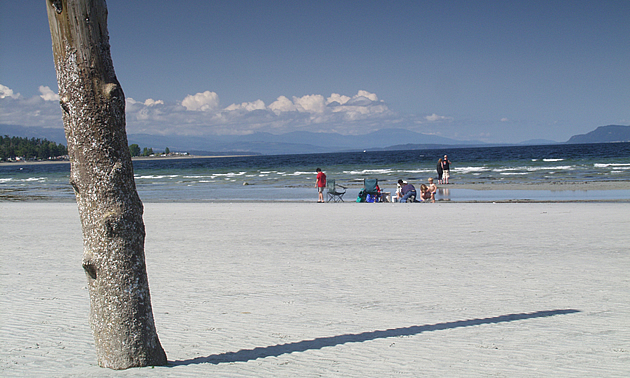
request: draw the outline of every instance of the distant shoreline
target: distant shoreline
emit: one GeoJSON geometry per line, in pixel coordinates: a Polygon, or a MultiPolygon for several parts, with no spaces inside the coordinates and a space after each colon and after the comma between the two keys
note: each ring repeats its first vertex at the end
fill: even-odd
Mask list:
{"type": "MultiPolygon", "coordinates": [[[[241,157],[256,156],[258,155],[245,154],[241,155],[212,155],[208,156],[200,155],[172,156],[156,156],[150,157],[143,156],[133,157],[132,161],[161,160],[173,160],[190,159],[213,158],[224,158],[241,157]]],[[[40,161],[14,161],[10,162],[0,161],[0,165],[35,165],[58,164],[68,164],[71,162],[68,160],[44,160],[40,161]]]]}

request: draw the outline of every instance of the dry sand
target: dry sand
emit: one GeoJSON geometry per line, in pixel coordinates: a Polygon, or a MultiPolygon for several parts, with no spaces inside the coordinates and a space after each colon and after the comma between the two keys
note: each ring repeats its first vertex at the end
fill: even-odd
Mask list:
{"type": "Polygon", "coordinates": [[[81,264],[82,242],[76,204],[0,202],[0,323],[0,376],[71,376],[84,377],[135,376],[308,377],[451,377],[455,376],[496,377],[630,377],[630,203],[370,204],[263,203],[145,204],[146,254],[156,326],[172,366],[114,371],[97,367],[88,317],[89,300],[81,264]]]}

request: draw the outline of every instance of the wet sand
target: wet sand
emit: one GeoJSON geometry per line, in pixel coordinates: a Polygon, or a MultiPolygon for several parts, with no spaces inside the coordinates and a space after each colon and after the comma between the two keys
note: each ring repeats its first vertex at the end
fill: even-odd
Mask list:
{"type": "Polygon", "coordinates": [[[489,183],[457,184],[439,185],[441,189],[462,189],[485,190],[544,190],[555,191],[578,190],[584,191],[587,190],[630,190],[630,182],[626,181],[592,181],[588,182],[542,182],[530,184],[511,184],[489,183]]]}

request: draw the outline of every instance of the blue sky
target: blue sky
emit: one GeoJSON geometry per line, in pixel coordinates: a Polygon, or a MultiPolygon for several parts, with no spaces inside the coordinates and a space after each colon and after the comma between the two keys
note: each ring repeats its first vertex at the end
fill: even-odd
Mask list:
{"type": "MultiPolygon", "coordinates": [[[[108,26],[114,68],[127,98],[127,127],[129,133],[193,135],[242,134],[260,131],[282,133],[297,130],[362,134],[384,128],[400,128],[457,139],[493,142],[517,142],[537,138],[566,141],[571,135],[588,132],[601,125],[630,123],[630,0],[570,1],[447,1],[298,1],[110,1],[108,26]]],[[[18,2],[2,1],[0,7],[0,124],[62,128],[61,115],[55,96],[57,88],[44,0],[25,0],[18,2]]]]}

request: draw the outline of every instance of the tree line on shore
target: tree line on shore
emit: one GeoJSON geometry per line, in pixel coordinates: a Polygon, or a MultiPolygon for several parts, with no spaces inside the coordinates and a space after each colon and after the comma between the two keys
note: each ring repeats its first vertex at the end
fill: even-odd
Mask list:
{"type": "Polygon", "coordinates": [[[7,135],[0,137],[0,161],[22,160],[48,160],[61,158],[67,156],[67,147],[63,145],[46,139],[37,138],[11,137],[7,135]]]}
{"type": "Polygon", "coordinates": [[[141,150],[138,144],[130,144],[129,147],[130,153],[132,157],[143,156],[148,157],[146,156],[151,156],[159,154],[165,155],[169,155],[170,154],[170,150],[167,146],[162,154],[160,151],[159,153],[155,153],[152,148],[143,147],[145,148],[141,150]]]}
{"type": "MultiPolygon", "coordinates": [[[[46,139],[37,138],[19,137],[4,135],[6,136],[0,136],[0,161],[35,160],[58,160],[67,159],[68,152],[66,146],[46,139]]],[[[159,154],[170,155],[170,151],[167,146],[162,154],[162,152],[155,153],[152,148],[145,147],[141,149],[138,144],[130,144],[129,148],[132,157],[143,156],[151,156],[159,154]]]]}

